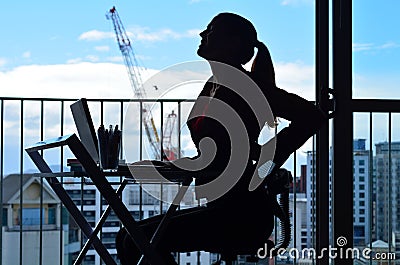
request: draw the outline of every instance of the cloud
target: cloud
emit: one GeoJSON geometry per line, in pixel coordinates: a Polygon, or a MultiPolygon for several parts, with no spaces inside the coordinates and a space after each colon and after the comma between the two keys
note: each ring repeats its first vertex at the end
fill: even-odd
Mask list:
{"type": "Polygon", "coordinates": [[[373,44],[371,43],[353,43],[352,47],[354,52],[366,50],[369,50],[373,48],[373,44]]]}
{"type": "Polygon", "coordinates": [[[174,39],[191,38],[197,35],[200,31],[201,30],[195,29],[190,29],[183,32],[177,32],[171,29],[166,28],[154,31],[147,27],[135,26],[131,28],[130,27],[129,32],[132,37],[132,39],[139,41],[153,42],[160,41],[164,41],[170,39],[174,39]]]}
{"type": "MultiPolygon", "coordinates": [[[[127,30],[127,34],[130,39],[137,41],[150,42],[165,41],[170,39],[174,39],[191,38],[198,35],[201,30],[197,29],[191,29],[181,32],[177,32],[171,29],[165,28],[154,31],[147,27],[137,26],[133,26],[127,30]]],[[[106,32],[95,30],[90,30],[92,31],[85,32],[80,35],[78,39],[80,40],[93,41],[99,41],[99,40],[115,38],[115,34],[112,32],[106,32]]]]}
{"type": "Polygon", "coordinates": [[[381,49],[385,49],[392,48],[396,48],[400,47],[400,45],[394,42],[388,42],[386,43],[381,45],[376,48],[381,49]]]}
{"type": "Polygon", "coordinates": [[[83,33],[78,37],[79,40],[96,41],[102,40],[104,39],[115,38],[115,36],[113,32],[107,32],[95,30],[91,30],[83,33]]]}
{"type": "MultiPolygon", "coordinates": [[[[295,62],[275,62],[274,66],[277,86],[289,92],[297,94],[303,97],[308,100],[315,100],[315,65],[307,65],[300,61],[295,62]]],[[[245,65],[245,69],[249,71],[251,68],[252,61],[251,61],[245,65]]]]}
{"type": "Polygon", "coordinates": [[[94,55],[88,55],[85,57],[88,61],[93,62],[98,62],[99,61],[99,57],[94,55]]]}
{"type": "Polygon", "coordinates": [[[67,60],[67,64],[74,64],[79,63],[83,61],[82,58],[75,58],[67,60]]]}
{"type": "Polygon", "coordinates": [[[6,66],[7,60],[5,58],[0,58],[0,67],[4,66],[5,64],[6,66]]]}
{"type": "Polygon", "coordinates": [[[186,33],[188,37],[195,37],[199,36],[199,35],[202,30],[200,29],[190,29],[192,30],[187,30],[186,33]]]}
{"type": "Polygon", "coordinates": [[[108,46],[96,46],[94,49],[97,51],[103,52],[104,51],[109,51],[110,49],[110,47],[108,46]]]}
{"type": "Polygon", "coordinates": [[[2,95],[10,97],[41,97],[45,98],[52,97],[58,98],[103,97],[117,97],[124,98],[132,96],[128,78],[124,65],[108,63],[98,63],[82,62],[81,58],[70,59],[68,64],[48,65],[30,65],[17,67],[7,72],[0,72],[0,82],[2,85],[2,95]]]}
{"type": "Polygon", "coordinates": [[[314,65],[307,65],[301,62],[277,62],[275,65],[276,78],[277,86],[290,92],[301,95],[303,97],[309,100],[315,100],[315,69],[314,65]]]}
{"type": "Polygon", "coordinates": [[[123,57],[121,56],[109,56],[111,57],[107,57],[106,60],[110,62],[123,62],[123,57]]]}
{"type": "Polygon", "coordinates": [[[365,51],[370,50],[382,50],[387,49],[396,48],[400,47],[400,44],[395,43],[395,42],[390,41],[383,44],[365,43],[353,43],[352,48],[353,48],[353,52],[365,51]]]}
{"type": "Polygon", "coordinates": [[[30,58],[31,56],[31,52],[29,51],[27,51],[23,53],[22,56],[24,58],[30,58]]]}
{"type": "MultiPolygon", "coordinates": [[[[72,98],[72,99],[84,97],[91,98],[134,98],[128,75],[124,64],[110,63],[84,62],[82,57],[69,60],[67,64],[47,65],[32,65],[20,66],[7,71],[0,71],[0,82],[2,85],[2,96],[6,97],[65,98],[72,98]]],[[[206,80],[210,73],[201,73],[185,69],[181,72],[175,73],[171,76],[168,72],[156,79],[150,79],[149,83],[155,81],[150,84],[147,93],[147,97],[155,99],[159,97],[174,84],[180,84],[183,80],[188,78],[194,80],[206,80]],[[155,90],[152,85],[157,85],[159,89],[155,90]]],[[[181,92],[174,92],[173,98],[194,98],[197,96],[189,86],[181,92]]],[[[141,69],[141,78],[144,83],[147,80],[160,70],[152,69],[141,69]]],[[[97,60],[97,57],[90,57],[91,60],[97,60]]]]}
{"type": "MultiPolygon", "coordinates": [[[[126,66],[119,63],[98,63],[96,57],[89,57],[93,62],[84,62],[85,58],[77,58],[69,60],[66,64],[48,65],[29,65],[17,67],[7,71],[0,71],[0,82],[2,86],[2,96],[11,97],[73,98],[74,99],[83,97],[92,98],[134,98],[134,96],[126,70],[126,66]]],[[[182,71],[170,73],[163,70],[163,74],[151,79],[147,82],[146,93],[149,98],[157,98],[161,96],[165,98],[196,98],[198,93],[201,89],[201,83],[192,84],[183,82],[190,76],[191,80],[206,80],[209,75],[207,71],[192,69],[183,69],[182,71]],[[171,89],[172,84],[181,84],[171,89]],[[153,89],[156,84],[159,90],[153,89]]],[[[307,65],[301,62],[276,62],[275,67],[278,86],[290,92],[301,95],[309,100],[314,100],[315,72],[313,65],[307,65]]],[[[159,71],[154,69],[146,69],[141,75],[143,82],[159,71]]],[[[121,60],[119,56],[113,60],[121,60]]]]}

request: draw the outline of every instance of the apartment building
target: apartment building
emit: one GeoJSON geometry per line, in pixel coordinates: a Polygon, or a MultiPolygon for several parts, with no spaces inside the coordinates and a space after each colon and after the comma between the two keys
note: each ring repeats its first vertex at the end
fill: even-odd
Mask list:
{"type": "MultiPolygon", "coordinates": [[[[365,247],[371,240],[370,233],[371,229],[370,214],[372,214],[372,207],[370,203],[371,196],[370,189],[370,176],[369,172],[370,168],[370,151],[365,148],[365,139],[355,139],[353,142],[353,176],[348,176],[353,178],[353,199],[353,215],[354,237],[354,247],[365,247]]],[[[307,175],[306,179],[307,217],[307,247],[312,247],[315,243],[316,208],[315,202],[316,200],[316,188],[315,183],[316,179],[315,152],[309,151],[307,154],[307,175]]],[[[331,198],[332,196],[332,153],[330,150],[329,161],[329,195],[330,207],[332,204],[331,198]]],[[[332,212],[330,208],[329,217],[331,223],[332,221],[332,212]]],[[[340,189],[340,187],[335,188],[340,189]]]]}
{"type": "Polygon", "coordinates": [[[389,145],[388,141],[375,144],[376,149],[375,164],[376,184],[377,188],[376,193],[376,208],[377,212],[376,217],[376,228],[377,239],[386,242],[392,242],[391,247],[389,244],[391,251],[395,251],[397,257],[400,257],[400,142],[393,142],[389,145]]]}

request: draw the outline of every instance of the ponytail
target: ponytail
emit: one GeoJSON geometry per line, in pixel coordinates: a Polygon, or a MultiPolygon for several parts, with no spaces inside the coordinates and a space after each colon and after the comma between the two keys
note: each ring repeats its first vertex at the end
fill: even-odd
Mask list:
{"type": "Polygon", "coordinates": [[[255,46],[258,49],[257,54],[254,60],[252,65],[251,72],[254,73],[255,77],[264,84],[266,84],[276,86],[275,75],[275,73],[271,57],[269,51],[267,47],[263,42],[257,41],[256,40],[255,46]]]}
{"type": "MultiPolygon", "coordinates": [[[[251,71],[254,75],[260,88],[263,90],[269,89],[271,86],[276,88],[275,73],[274,68],[271,57],[269,51],[267,47],[264,43],[257,40],[255,46],[258,50],[255,58],[252,65],[251,71]]],[[[275,116],[273,121],[267,121],[267,125],[271,128],[276,128],[278,121],[275,116]]],[[[268,91],[263,91],[264,94],[268,91]]]]}

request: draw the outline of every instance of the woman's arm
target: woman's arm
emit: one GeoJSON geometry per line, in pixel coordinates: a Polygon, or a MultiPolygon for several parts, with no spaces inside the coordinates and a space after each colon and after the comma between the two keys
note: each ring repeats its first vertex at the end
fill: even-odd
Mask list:
{"type": "Polygon", "coordinates": [[[289,126],[285,127],[277,134],[274,161],[278,169],[288,158],[292,153],[303,145],[309,138],[315,134],[327,119],[326,115],[314,104],[294,94],[290,93],[278,88],[274,88],[269,98],[269,103],[273,112],[276,117],[280,117],[290,121],[289,126]]]}

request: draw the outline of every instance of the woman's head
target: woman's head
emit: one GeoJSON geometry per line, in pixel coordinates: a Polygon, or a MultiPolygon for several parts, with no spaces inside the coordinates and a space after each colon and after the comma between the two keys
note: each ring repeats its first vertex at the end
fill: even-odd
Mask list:
{"type": "Polygon", "coordinates": [[[254,49],[257,42],[257,33],[254,27],[250,21],[236,14],[230,13],[220,13],[212,19],[207,28],[207,29],[200,33],[202,39],[198,51],[198,55],[206,59],[206,60],[215,61],[232,64],[245,64],[254,56],[254,49]]]}
{"type": "Polygon", "coordinates": [[[250,61],[254,54],[254,47],[258,50],[252,66],[252,71],[253,75],[260,84],[270,85],[275,86],[275,73],[271,57],[268,48],[261,42],[257,40],[257,33],[252,23],[248,20],[236,14],[230,13],[221,13],[214,17],[207,27],[208,28],[199,34],[202,38],[198,51],[198,55],[209,61],[215,61],[229,64],[234,66],[238,66],[246,63],[250,61]]]}

